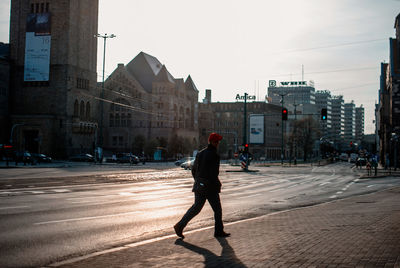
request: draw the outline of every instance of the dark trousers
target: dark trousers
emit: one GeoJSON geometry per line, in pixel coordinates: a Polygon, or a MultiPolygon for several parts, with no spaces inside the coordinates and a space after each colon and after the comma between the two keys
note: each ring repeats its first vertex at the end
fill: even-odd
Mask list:
{"type": "Polygon", "coordinates": [[[195,193],[195,200],[194,204],[190,207],[178,224],[183,228],[187,225],[190,220],[194,218],[198,214],[199,214],[202,209],[207,199],[212,208],[214,212],[215,226],[215,233],[219,233],[223,232],[222,209],[220,200],[219,193],[215,193],[203,195],[201,194],[195,193]]]}

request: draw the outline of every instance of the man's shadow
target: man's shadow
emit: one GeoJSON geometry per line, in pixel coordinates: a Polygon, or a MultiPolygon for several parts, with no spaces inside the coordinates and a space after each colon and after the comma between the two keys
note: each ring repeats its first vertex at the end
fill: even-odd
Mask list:
{"type": "Polygon", "coordinates": [[[222,248],[221,257],[215,254],[209,250],[192,244],[184,241],[183,239],[177,239],[175,242],[176,245],[182,246],[194,252],[204,256],[205,262],[205,267],[228,267],[247,268],[237,257],[233,249],[229,244],[226,238],[216,238],[220,244],[222,248]]]}

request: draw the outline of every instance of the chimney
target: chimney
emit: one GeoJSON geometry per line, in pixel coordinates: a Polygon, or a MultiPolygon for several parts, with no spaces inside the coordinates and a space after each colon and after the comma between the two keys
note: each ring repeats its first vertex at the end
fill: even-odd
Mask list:
{"type": "Polygon", "coordinates": [[[206,89],[205,92],[205,98],[203,99],[203,103],[207,104],[210,103],[211,103],[211,89],[206,89]]]}

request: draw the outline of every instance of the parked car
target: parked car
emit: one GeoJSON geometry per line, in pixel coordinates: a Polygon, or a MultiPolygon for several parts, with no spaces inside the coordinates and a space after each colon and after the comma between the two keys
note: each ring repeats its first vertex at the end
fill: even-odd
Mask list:
{"type": "Polygon", "coordinates": [[[342,161],[348,161],[348,155],[346,153],[342,153],[341,155],[340,153],[339,159],[342,161]]]}
{"type": "Polygon", "coordinates": [[[365,166],[367,162],[366,158],[360,157],[358,159],[357,157],[356,165],[359,166],[365,166]]]}
{"type": "Polygon", "coordinates": [[[32,157],[34,158],[36,162],[41,163],[48,163],[52,162],[52,158],[43,154],[35,153],[31,153],[32,157]]]}
{"type": "Polygon", "coordinates": [[[140,160],[139,157],[136,156],[132,154],[128,153],[120,153],[122,154],[117,154],[117,158],[116,162],[119,163],[125,163],[138,164],[140,160]]]}
{"type": "Polygon", "coordinates": [[[15,160],[16,162],[20,162],[34,164],[35,162],[35,161],[31,154],[27,151],[19,151],[15,152],[15,160]]]}
{"type": "Polygon", "coordinates": [[[358,155],[359,154],[351,153],[350,156],[350,161],[351,163],[355,163],[357,161],[358,155]]]}
{"type": "Polygon", "coordinates": [[[187,169],[191,170],[193,166],[195,160],[194,158],[192,159],[187,161],[181,164],[181,167],[185,169],[186,171],[187,169]]]}
{"type": "Polygon", "coordinates": [[[177,166],[181,166],[183,163],[188,161],[193,160],[196,158],[194,157],[185,157],[180,159],[176,161],[175,160],[175,165],[177,166]]]}
{"type": "Polygon", "coordinates": [[[70,158],[71,161],[89,162],[93,162],[94,161],[94,157],[90,154],[77,154],[79,155],[75,155],[71,157],[70,158]]]}

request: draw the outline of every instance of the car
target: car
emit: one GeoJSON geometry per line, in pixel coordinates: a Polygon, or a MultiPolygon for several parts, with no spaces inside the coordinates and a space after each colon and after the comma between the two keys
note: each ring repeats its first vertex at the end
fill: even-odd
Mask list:
{"type": "Polygon", "coordinates": [[[191,170],[193,166],[195,159],[190,159],[192,160],[189,160],[181,164],[181,167],[185,169],[186,171],[187,169],[191,170]]]}
{"type": "Polygon", "coordinates": [[[176,161],[175,160],[175,165],[177,166],[181,166],[183,163],[188,161],[193,160],[196,158],[194,157],[185,157],[180,159],[176,161]]]}
{"type": "Polygon", "coordinates": [[[117,156],[116,162],[119,163],[125,163],[138,164],[140,160],[139,157],[136,156],[132,154],[128,153],[119,153],[121,154],[117,154],[116,158],[117,156]]]}
{"type": "Polygon", "coordinates": [[[352,153],[350,155],[350,161],[351,163],[355,163],[356,162],[358,158],[358,154],[352,153]]]}
{"type": "Polygon", "coordinates": [[[43,154],[35,153],[31,153],[32,157],[39,163],[48,163],[52,162],[52,158],[43,154]]]}
{"type": "Polygon", "coordinates": [[[94,161],[94,157],[90,154],[81,153],[83,154],[78,154],[71,157],[70,158],[71,161],[88,162],[92,162],[94,161]]]}
{"type": "Polygon", "coordinates": [[[367,162],[366,158],[360,157],[358,159],[357,157],[356,164],[358,166],[365,166],[367,162]]]}
{"type": "Polygon", "coordinates": [[[341,155],[340,153],[339,159],[342,161],[348,161],[348,155],[346,153],[342,153],[341,155]]]}
{"type": "Polygon", "coordinates": [[[14,159],[15,157],[15,162],[20,162],[34,164],[35,162],[35,161],[31,154],[27,151],[17,151],[15,154],[14,159]]]}

